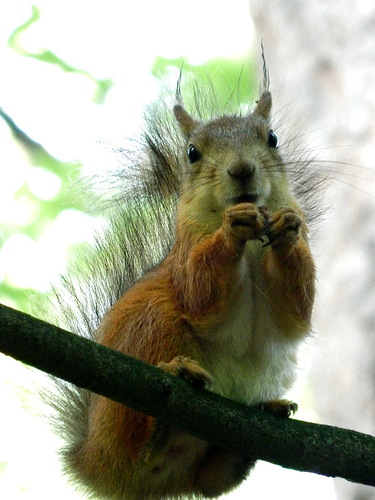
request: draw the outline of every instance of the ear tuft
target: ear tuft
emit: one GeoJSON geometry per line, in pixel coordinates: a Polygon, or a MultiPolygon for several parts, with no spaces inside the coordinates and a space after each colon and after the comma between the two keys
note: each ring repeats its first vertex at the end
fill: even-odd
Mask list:
{"type": "Polygon", "coordinates": [[[270,87],[270,80],[268,67],[266,62],[264,44],[263,46],[263,41],[262,39],[261,46],[261,52],[262,62],[263,78],[261,88],[261,92],[269,91],[270,87]]]}
{"type": "Polygon", "coordinates": [[[197,125],[198,124],[187,112],[180,104],[176,104],[173,109],[175,117],[185,137],[189,137],[197,125]]]}
{"type": "Polygon", "coordinates": [[[266,119],[270,118],[270,113],[272,106],[272,98],[271,93],[267,90],[268,91],[263,91],[258,101],[257,100],[257,105],[254,111],[254,113],[255,113],[266,119]]]}

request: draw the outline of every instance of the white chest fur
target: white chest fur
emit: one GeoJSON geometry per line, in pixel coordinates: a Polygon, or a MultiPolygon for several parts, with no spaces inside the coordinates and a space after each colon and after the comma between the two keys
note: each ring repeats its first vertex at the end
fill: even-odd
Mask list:
{"type": "Polygon", "coordinates": [[[298,342],[287,340],[275,323],[271,315],[272,305],[269,301],[263,282],[260,266],[250,266],[248,257],[244,256],[239,267],[230,308],[224,322],[205,333],[205,337],[211,339],[204,350],[203,363],[213,377],[214,383],[212,390],[225,396],[249,404],[253,404],[281,398],[291,386],[295,377],[298,342]]]}

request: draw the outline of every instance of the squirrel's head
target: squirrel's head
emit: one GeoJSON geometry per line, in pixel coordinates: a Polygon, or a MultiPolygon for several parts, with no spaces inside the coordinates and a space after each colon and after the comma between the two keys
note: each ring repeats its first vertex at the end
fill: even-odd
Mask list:
{"type": "Polygon", "coordinates": [[[278,148],[277,136],[270,126],[270,116],[272,104],[271,94],[267,89],[261,95],[254,110],[249,114],[242,116],[221,116],[204,123],[195,119],[178,103],[174,108],[175,116],[186,142],[185,158],[184,162],[185,168],[182,190],[183,203],[190,204],[201,212],[216,213],[221,216],[229,206],[244,202],[255,203],[258,207],[263,205],[273,210],[283,205],[290,198],[285,170],[278,148]]]}

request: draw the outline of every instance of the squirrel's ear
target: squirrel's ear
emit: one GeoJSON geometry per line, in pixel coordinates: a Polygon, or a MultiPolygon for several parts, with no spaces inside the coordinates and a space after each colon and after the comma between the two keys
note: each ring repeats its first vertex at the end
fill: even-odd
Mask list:
{"type": "Polygon", "coordinates": [[[272,106],[272,98],[271,93],[267,90],[261,94],[261,95],[258,101],[257,100],[257,105],[254,111],[254,113],[255,113],[261,116],[266,119],[270,118],[270,113],[272,106]]]}
{"type": "Polygon", "coordinates": [[[180,104],[178,104],[174,106],[174,114],[177,121],[185,137],[189,137],[196,126],[197,126],[198,122],[194,120],[180,104]]]}

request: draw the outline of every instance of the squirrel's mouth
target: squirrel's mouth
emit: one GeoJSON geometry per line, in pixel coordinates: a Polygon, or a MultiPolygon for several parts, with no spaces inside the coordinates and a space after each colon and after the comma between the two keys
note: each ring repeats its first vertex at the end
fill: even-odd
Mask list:
{"type": "Polygon", "coordinates": [[[229,201],[235,205],[241,203],[256,203],[260,196],[258,192],[253,192],[255,193],[244,194],[237,196],[231,198],[229,201]]]}

